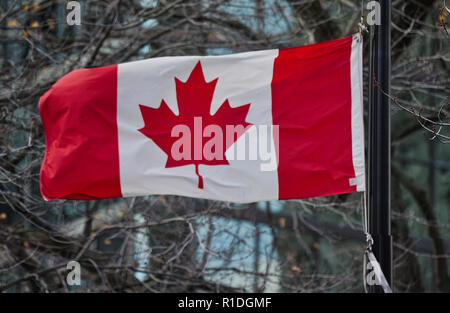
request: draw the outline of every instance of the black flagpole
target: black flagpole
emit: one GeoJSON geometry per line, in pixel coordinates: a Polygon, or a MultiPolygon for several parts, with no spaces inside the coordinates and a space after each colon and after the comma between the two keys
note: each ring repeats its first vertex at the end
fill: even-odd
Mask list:
{"type": "MultiPolygon", "coordinates": [[[[369,229],[374,241],[372,250],[379,263],[388,283],[392,288],[392,243],[390,219],[390,146],[390,99],[381,92],[390,93],[390,38],[391,5],[390,0],[378,0],[381,11],[375,13],[380,14],[380,25],[371,25],[370,44],[369,99],[369,182],[368,198],[369,218],[369,229]]],[[[369,287],[369,292],[384,292],[380,286],[369,287]]]]}

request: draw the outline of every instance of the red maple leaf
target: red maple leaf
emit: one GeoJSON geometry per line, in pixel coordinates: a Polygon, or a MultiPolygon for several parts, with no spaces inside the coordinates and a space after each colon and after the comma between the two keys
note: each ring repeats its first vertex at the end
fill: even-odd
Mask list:
{"type": "Polygon", "coordinates": [[[214,115],[210,115],[210,109],[211,103],[218,78],[216,78],[210,82],[206,82],[200,61],[199,60],[185,83],[175,77],[176,90],[179,115],[174,114],[162,98],[160,107],[155,109],[147,106],[139,105],[145,126],[138,130],[143,134],[154,141],[155,144],[167,154],[168,158],[165,167],[168,168],[194,164],[196,173],[198,177],[198,188],[203,189],[203,179],[198,170],[199,164],[210,165],[229,165],[228,161],[225,156],[226,151],[252,124],[245,121],[250,105],[248,104],[235,108],[231,108],[227,98],[214,115]],[[172,128],[178,125],[185,125],[190,128],[191,136],[191,155],[189,160],[184,159],[178,160],[174,159],[171,153],[172,145],[180,138],[171,136],[172,128]],[[216,125],[221,128],[223,136],[221,141],[223,154],[222,158],[206,159],[202,149],[208,141],[208,137],[203,137],[203,131],[209,125],[216,125]],[[195,138],[194,119],[201,117],[201,155],[195,156],[194,142],[195,138]],[[237,132],[232,140],[226,140],[226,125],[238,126],[243,125],[243,131],[237,132]]]}

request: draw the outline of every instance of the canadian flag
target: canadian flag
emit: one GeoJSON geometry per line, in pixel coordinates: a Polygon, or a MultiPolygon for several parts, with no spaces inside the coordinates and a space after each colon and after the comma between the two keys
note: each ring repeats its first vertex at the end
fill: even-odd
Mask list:
{"type": "Polygon", "coordinates": [[[46,200],[61,199],[94,199],[138,196],[154,194],[168,194],[245,203],[259,201],[314,197],[365,190],[363,113],[362,106],[362,40],[360,34],[307,46],[216,56],[163,57],[103,67],[75,70],[61,78],[40,99],[39,108],[45,133],[46,149],[40,175],[41,193],[46,200]]]}

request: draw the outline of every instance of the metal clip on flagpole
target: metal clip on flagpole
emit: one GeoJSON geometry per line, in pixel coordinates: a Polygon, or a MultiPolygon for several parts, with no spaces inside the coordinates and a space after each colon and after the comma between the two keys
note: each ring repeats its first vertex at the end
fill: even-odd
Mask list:
{"type": "Polygon", "coordinates": [[[359,32],[362,35],[365,31],[365,33],[369,33],[368,28],[365,24],[364,22],[364,18],[365,17],[361,16],[361,19],[359,23],[358,22],[359,32]]]}
{"type": "Polygon", "coordinates": [[[371,235],[368,230],[368,212],[366,198],[366,191],[363,194],[363,224],[364,232],[366,239],[367,246],[364,253],[363,270],[363,279],[364,289],[366,293],[368,293],[367,286],[367,265],[370,264],[375,275],[375,283],[383,288],[384,293],[392,293],[392,290],[382,270],[380,265],[372,251],[372,247],[374,243],[374,241],[371,235]]]}

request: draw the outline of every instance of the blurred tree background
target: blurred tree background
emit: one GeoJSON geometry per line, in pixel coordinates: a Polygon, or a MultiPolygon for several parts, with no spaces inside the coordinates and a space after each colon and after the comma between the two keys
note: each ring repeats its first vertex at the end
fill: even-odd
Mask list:
{"type": "MultiPolygon", "coordinates": [[[[0,291],[13,292],[282,292],[363,292],[362,259],[365,243],[361,225],[362,195],[357,193],[311,199],[265,202],[244,205],[171,196],[155,196],[95,201],[43,201],[39,189],[39,169],[45,149],[45,142],[37,106],[39,98],[60,77],[76,68],[100,66],[162,56],[189,55],[217,55],[236,52],[297,46],[346,36],[356,32],[367,1],[351,0],[174,0],[81,0],[81,26],[69,26],[66,22],[68,0],[1,0],[0,5],[0,291]],[[82,286],[68,286],[66,264],[72,260],[80,262],[82,270],[82,286]]],[[[447,28],[450,12],[444,8],[444,0],[392,0],[392,231],[394,239],[394,292],[450,292],[449,268],[450,246],[449,218],[450,194],[449,102],[449,34],[447,28]]],[[[364,79],[368,82],[368,36],[365,34],[364,79]]],[[[367,82],[365,88],[365,116],[367,120],[367,82]]]]}

